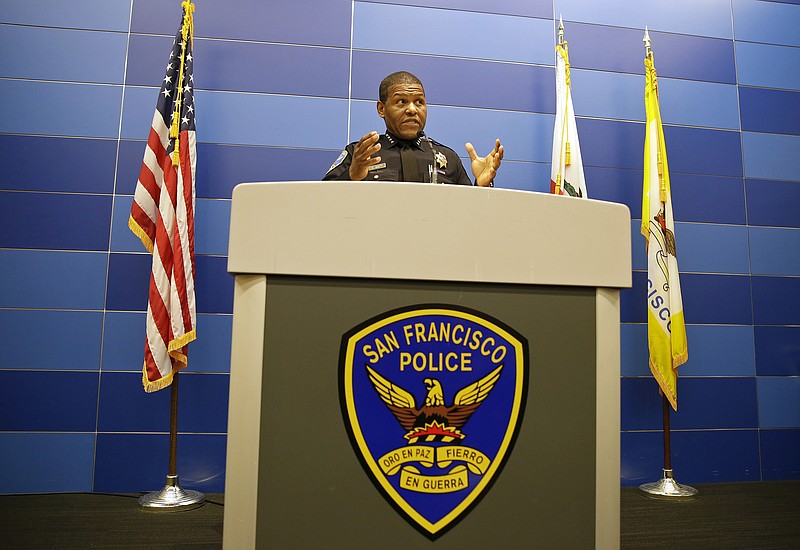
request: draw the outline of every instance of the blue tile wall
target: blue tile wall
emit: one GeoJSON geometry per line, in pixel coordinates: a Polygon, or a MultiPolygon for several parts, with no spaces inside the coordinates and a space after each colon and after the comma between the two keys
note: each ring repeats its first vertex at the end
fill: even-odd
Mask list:
{"type": "Polygon", "coordinates": [[[354,17],[353,47],[359,49],[403,52],[544,64],[552,62],[552,40],[553,24],[552,20],[477,13],[464,11],[429,9],[419,7],[355,2],[354,17]],[[396,32],[395,21],[424,21],[425,25],[411,25],[404,27],[404,33],[396,32]],[[492,36],[491,46],[485,41],[474,39],[478,36],[492,36]],[[519,44],[526,44],[522,49],[519,44]]]}
{"type": "Polygon", "coordinates": [[[797,463],[797,457],[800,453],[800,429],[774,429],[774,430],[760,430],[760,442],[763,478],[765,480],[775,480],[800,479],[800,470],[797,463]]]}
{"type": "Polygon", "coordinates": [[[7,55],[0,58],[0,73],[3,77],[56,80],[79,82],[122,84],[125,72],[126,34],[119,33],[0,25],[0,50],[8,52],[13,48],[19,53],[13,56],[7,55]],[[91,63],[84,62],[85,59],[92,59],[91,63]]]}
{"type": "Polygon", "coordinates": [[[0,95],[5,99],[0,104],[0,132],[6,133],[85,137],[117,138],[119,133],[119,111],[122,104],[122,88],[118,86],[81,84],[16,80],[0,80],[0,95]]]}
{"type": "MultiPolygon", "coordinates": [[[[732,38],[730,6],[723,2],[708,2],[698,3],[691,0],[677,0],[668,3],[656,2],[618,2],[600,3],[593,0],[555,0],[555,14],[562,14],[565,20],[575,21],[643,30],[646,25],[652,30],[681,34],[723,38],[732,38]]],[[[641,39],[643,34],[640,30],[639,41],[633,47],[642,50],[641,39]]]]}
{"type": "Polygon", "coordinates": [[[449,8],[467,11],[545,18],[553,18],[552,1],[542,0],[502,0],[488,4],[481,0],[381,0],[380,3],[440,8],[449,8]]]}
{"type": "Polygon", "coordinates": [[[27,250],[0,250],[0,264],[5,268],[0,271],[0,302],[6,308],[22,308],[45,309],[49,308],[98,310],[103,308],[103,300],[105,291],[107,255],[103,253],[89,252],[62,252],[27,250]]]}
{"type": "Polygon", "coordinates": [[[774,325],[800,325],[800,278],[753,276],[752,283],[754,319],[755,324],[774,325]]]}
{"type": "Polygon", "coordinates": [[[758,376],[800,376],[800,327],[780,326],[755,326],[754,330],[757,371],[758,376]]]}
{"type": "Polygon", "coordinates": [[[115,163],[117,144],[111,140],[62,138],[12,135],[0,135],[0,188],[7,190],[17,190],[111,194],[114,189],[115,163]],[[84,162],[89,157],[93,162],[84,162]],[[49,162],[41,162],[44,157],[49,162]]]}
{"type": "Polygon", "coordinates": [[[774,2],[765,2],[754,0],[734,0],[733,4],[734,34],[736,40],[796,46],[800,46],[800,36],[797,31],[800,26],[800,10],[795,6],[774,2]]]}
{"type": "Polygon", "coordinates": [[[754,275],[771,275],[800,276],[800,255],[790,252],[800,250],[800,229],[752,227],[749,231],[751,270],[754,275]]]}
{"type": "MultiPolygon", "coordinates": [[[[800,479],[800,32],[799,1],[647,2],[548,0],[298,0],[291,2],[199,2],[195,14],[195,75],[198,140],[196,222],[198,338],[189,348],[189,367],[181,377],[178,465],[182,485],[210,492],[223,491],[233,290],[226,257],[232,189],[242,181],[317,181],[347,143],[383,126],[374,109],[380,79],[393,70],[410,70],[423,79],[429,103],[428,133],[466,157],[465,141],[485,152],[499,136],[507,150],[497,187],[548,192],[555,106],[554,43],[558,15],[563,15],[570,54],[573,94],[589,196],[629,206],[634,286],[621,293],[622,484],[633,485],[657,479],[662,469],[661,400],[648,367],[644,300],[647,282],[643,239],[639,233],[644,131],[642,30],[648,25],[655,55],[670,171],[690,360],[680,368],[679,411],[672,416],[673,465],[679,478],[689,483],[800,479]],[[395,31],[400,19],[425,22],[402,34],[395,31]]],[[[0,71],[0,350],[0,493],[64,491],[141,492],[163,488],[167,465],[169,392],[143,393],[141,382],[150,258],[126,225],[171,40],[180,19],[179,7],[156,0],[90,0],[69,4],[55,0],[4,0],[0,23],[0,71]]]]}
{"type": "MultiPolygon", "coordinates": [[[[117,493],[156,491],[164,488],[169,454],[169,434],[112,434],[102,433],[97,435],[96,463],[94,478],[94,491],[117,493]]],[[[222,434],[178,434],[176,456],[181,488],[199,490],[205,493],[220,493],[224,491],[224,478],[226,437],[222,434]]]]}
{"type": "Polygon", "coordinates": [[[796,47],[779,46],[741,42],[736,42],[735,46],[737,66],[737,81],[741,85],[794,90],[800,90],[800,50],[796,47]]]}
{"type": "Polygon", "coordinates": [[[792,136],[773,134],[760,134],[743,131],[742,136],[745,176],[753,178],[766,179],[789,180],[795,181],[800,180],[800,136],[792,136]]]}
{"type": "Polygon", "coordinates": [[[748,224],[755,226],[776,226],[800,228],[800,187],[797,182],[775,181],[748,179],[746,185],[748,224]]]}
{"type": "Polygon", "coordinates": [[[671,188],[673,195],[673,208],[676,221],[701,222],[711,223],[743,225],[747,220],[744,180],[740,177],[729,177],[679,173],[672,172],[671,177],[671,188]]]}
{"type": "MultiPolygon", "coordinates": [[[[350,42],[351,0],[295,0],[291,2],[267,3],[260,0],[236,0],[236,4],[228,3],[216,3],[202,4],[195,12],[195,36],[238,40],[348,47],[350,42]]],[[[180,10],[165,8],[162,0],[136,0],[133,7],[131,29],[133,33],[174,35],[180,18],[180,10]],[[168,12],[177,12],[171,18],[168,12]]]]}
{"type": "Polygon", "coordinates": [[[757,88],[739,87],[739,99],[742,118],[742,129],[747,131],[782,134],[800,134],[800,92],[757,88]]]}
{"type": "MultiPolygon", "coordinates": [[[[700,483],[756,481],[760,480],[758,430],[693,430],[689,431],[675,431],[671,433],[671,464],[676,475],[682,483],[700,483]]],[[[663,440],[661,432],[623,432],[621,440],[622,452],[621,480],[623,485],[634,486],[660,479],[663,466],[663,440]]]]}
{"type": "MultiPolygon", "coordinates": [[[[687,339],[692,343],[688,362],[679,368],[680,377],[714,376],[755,376],[754,330],[752,326],[691,325],[687,327],[687,339]]],[[[647,324],[622,324],[621,329],[621,375],[627,377],[649,377],[647,333],[647,324]]]]}
{"type": "Polygon", "coordinates": [[[740,134],[736,132],[730,131],[690,128],[674,126],[664,126],[664,133],[667,146],[669,167],[671,172],[715,175],[736,177],[742,175],[742,148],[740,134]]]}
{"type": "Polygon", "coordinates": [[[757,381],[759,404],[759,420],[761,428],[800,428],[800,377],[783,378],[773,377],[759,377],[757,381]]]}
{"type": "MultiPolygon", "coordinates": [[[[671,414],[671,427],[676,430],[709,428],[715,429],[759,428],[759,418],[756,403],[756,386],[754,377],[727,377],[719,378],[697,377],[680,378],[678,392],[678,411],[671,414]]],[[[662,407],[657,385],[652,377],[644,378],[623,378],[621,387],[622,397],[622,430],[659,430],[662,426],[662,407]]]]}
{"type": "Polygon", "coordinates": [[[0,455],[0,492],[5,494],[16,493],[85,492],[92,491],[94,474],[93,469],[95,438],[93,433],[45,433],[8,432],[0,434],[0,447],[3,451],[0,455]]]}
{"type": "Polygon", "coordinates": [[[0,208],[5,214],[0,220],[0,247],[13,248],[33,248],[67,250],[107,250],[112,197],[108,195],[95,195],[0,192],[0,208]]]}
{"type": "MultiPolygon", "coordinates": [[[[197,60],[194,66],[194,80],[197,87],[206,90],[231,90],[313,96],[348,97],[347,80],[344,76],[348,70],[349,56],[347,50],[328,48],[308,48],[292,45],[281,45],[252,42],[227,42],[197,38],[194,47],[194,55],[197,60]],[[252,59],[263,59],[258,71],[251,70],[252,59]],[[303,67],[320,67],[314,71],[297,71],[303,67]]],[[[164,68],[162,62],[165,52],[169,53],[172,41],[170,37],[152,36],[134,36],[131,40],[127,73],[127,84],[149,86],[160,86],[164,68]]]]}
{"type": "MultiPolygon", "coordinates": [[[[750,277],[743,276],[683,273],[680,279],[686,323],[695,324],[725,324],[748,325],[753,324],[753,308],[751,297],[750,277]]],[[[621,291],[621,323],[646,323],[645,299],[647,292],[647,277],[645,272],[633,272],[632,288],[621,291]]],[[[769,292],[769,285],[765,285],[765,292],[769,292]]]]}
{"type": "Polygon", "coordinates": [[[17,370],[2,370],[0,374],[0,391],[2,395],[0,402],[0,431],[93,432],[96,428],[96,398],[98,387],[98,372],[52,372],[17,370]]]}
{"type": "Polygon", "coordinates": [[[74,5],[67,4],[59,0],[37,0],[33,3],[29,0],[4,0],[0,21],[7,23],[26,25],[84,29],[90,30],[127,31],[130,17],[130,0],[86,0],[74,5]]]}
{"type": "Polygon", "coordinates": [[[0,347],[3,351],[2,369],[61,370],[95,370],[99,369],[103,337],[103,314],[99,311],[72,311],[39,309],[33,310],[5,309],[0,311],[0,347]]]}

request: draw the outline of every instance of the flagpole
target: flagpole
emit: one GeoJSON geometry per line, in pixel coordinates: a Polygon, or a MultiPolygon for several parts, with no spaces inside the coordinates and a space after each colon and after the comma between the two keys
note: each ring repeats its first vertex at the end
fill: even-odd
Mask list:
{"type": "Polygon", "coordinates": [[[670,500],[679,499],[687,499],[695,496],[699,493],[696,488],[678,483],[674,478],[671,463],[670,432],[670,404],[666,396],[662,395],[663,407],[663,429],[664,461],[663,474],[661,479],[655,482],[646,483],[639,486],[639,490],[647,496],[654,498],[662,498],[670,500]]]}
{"type": "MultiPolygon", "coordinates": [[[[674,480],[671,462],[671,443],[670,410],[671,404],[666,393],[661,390],[662,400],[663,448],[663,461],[662,478],[656,482],[646,483],[639,486],[640,491],[650,498],[661,498],[669,500],[693,498],[698,493],[697,489],[687,485],[682,485],[674,480]]],[[[661,206],[661,211],[666,214],[666,193],[665,176],[661,178],[661,158],[659,153],[658,164],[661,206]]],[[[646,51],[646,58],[652,62],[651,40],[646,26],[643,40],[646,51]]],[[[641,216],[646,216],[649,214],[643,211],[641,216]]],[[[656,147],[660,146],[657,141],[656,147]]]]}
{"type": "MultiPolygon", "coordinates": [[[[159,242],[167,232],[157,233],[155,223],[156,216],[163,227],[173,225],[180,227],[179,213],[186,222],[182,227],[189,228],[187,232],[176,231],[168,236],[170,241],[164,245],[172,249],[165,263],[163,255],[160,262],[154,261],[150,293],[160,295],[162,291],[152,282],[156,275],[156,265],[161,266],[162,273],[168,269],[170,274],[179,273],[184,285],[182,293],[173,287],[168,290],[169,297],[177,302],[183,324],[173,323],[167,339],[163,335],[168,329],[154,325],[152,333],[161,336],[152,342],[146,338],[143,383],[147,393],[171,386],[168,474],[164,488],[160,491],[145,494],[138,499],[139,506],[145,510],[186,510],[202,506],[205,501],[204,495],[198,491],[182,489],[179,485],[176,464],[177,444],[179,371],[187,364],[187,344],[196,338],[194,299],[194,245],[193,236],[194,218],[194,140],[188,137],[194,130],[191,74],[193,65],[191,53],[193,34],[193,14],[195,7],[190,0],[183,0],[181,4],[183,12],[182,22],[175,38],[162,90],[163,95],[157,105],[151,135],[157,141],[171,143],[161,151],[170,155],[171,161],[164,156],[157,163],[164,171],[172,170],[173,179],[165,178],[163,173],[157,177],[147,163],[143,162],[142,173],[156,179],[158,189],[156,198],[142,183],[148,177],[139,177],[129,225],[153,255],[161,255],[159,242]],[[162,186],[165,198],[170,190],[184,201],[179,205],[170,203],[170,207],[161,209],[162,186]],[[181,139],[185,140],[189,151],[179,151],[181,139]],[[161,131],[155,120],[168,127],[166,132],[161,131]],[[162,220],[162,214],[171,221],[166,225],[162,220]],[[184,185],[189,186],[189,201],[184,185]],[[176,249],[180,262],[175,263],[176,249]],[[183,80],[188,72],[188,81],[183,80]]],[[[166,317],[174,313],[163,306],[170,301],[158,296],[166,317]]],[[[148,305],[148,313],[153,306],[152,298],[148,305]]],[[[149,323],[155,316],[148,314],[149,323]]]]}
{"type": "Polygon", "coordinates": [[[178,392],[179,372],[176,372],[173,376],[171,388],[169,451],[169,463],[165,486],[162,490],[146,494],[138,499],[139,506],[146,510],[188,510],[202,506],[205,500],[204,495],[196,490],[185,490],[180,487],[178,476],[176,472],[177,436],[178,392]]]}

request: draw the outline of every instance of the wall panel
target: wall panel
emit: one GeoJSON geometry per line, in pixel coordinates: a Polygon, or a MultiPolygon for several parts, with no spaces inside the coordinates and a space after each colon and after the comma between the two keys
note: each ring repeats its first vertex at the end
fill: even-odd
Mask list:
{"type": "Polygon", "coordinates": [[[552,64],[552,50],[553,22],[549,20],[446,10],[430,9],[418,7],[355,2],[353,47],[357,49],[379,50],[505,61],[540,64],[552,64]],[[396,32],[396,21],[419,21],[425,24],[403,26],[403,33],[396,32]],[[482,36],[491,38],[491,42],[475,39],[482,36]]]}
{"type": "MultiPolygon", "coordinates": [[[[195,34],[199,37],[205,37],[282,43],[348,47],[350,43],[351,0],[294,0],[290,2],[264,2],[260,0],[237,0],[234,2],[211,2],[198,4],[195,13],[195,34]]],[[[136,0],[133,4],[131,28],[134,33],[174,35],[180,21],[180,9],[171,5],[166,9],[162,0],[136,0]]]]}
{"type": "MultiPolygon", "coordinates": [[[[572,69],[572,84],[589,196],[629,206],[634,286],[621,294],[622,484],[633,485],[658,479],[662,468],[661,401],[647,365],[645,241],[639,233],[644,132],[644,27],[648,25],[657,66],[670,169],[689,352],[679,383],[679,411],[673,419],[672,462],[683,483],[797,479],[800,466],[797,381],[800,374],[800,240],[800,104],[800,51],[797,1],[661,1],[523,0],[299,0],[292,2],[233,1],[195,3],[195,74],[198,146],[196,220],[198,340],[190,345],[188,370],[182,375],[178,468],[183,486],[213,493],[223,491],[233,286],[226,259],[231,192],[244,181],[306,181],[320,179],[347,143],[384,126],[374,110],[378,83],[387,73],[404,68],[422,77],[430,106],[428,134],[455,149],[468,165],[464,142],[471,141],[482,154],[500,137],[507,151],[496,187],[548,193],[555,105],[555,15],[564,15],[572,69]]],[[[137,492],[162,489],[167,465],[168,391],[145,395],[141,386],[145,315],[151,259],[126,225],[169,48],[181,17],[179,6],[158,0],[5,0],[0,17],[0,177],[0,345],[5,351],[2,361],[0,492],[94,491],[137,492]]]]}
{"type": "Polygon", "coordinates": [[[555,14],[563,14],[564,19],[622,27],[629,27],[643,30],[648,25],[651,31],[655,30],[673,33],[722,38],[732,38],[731,19],[729,4],[725,2],[696,2],[692,0],[677,0],[670,2],[661,2],[657,0],[646,0],[635,2],[620,2],[602,3],[591,0],[555,0],[555,14]]]}
{"type": "Polygon", "coordinates": [[[0,24],[0,51],[6,52],[14,50],[16,55],[0,55],[0,76],[4,77],[94,83],[122,84],[125,71],[125,62],[127,39],[125,34],[120,33],[14,26],[0,24]]]}
{"type": "Polygon", "coordinates": [[[117,138],[119,134],[119,116],[122,97],[122,88],[117,86],[12,80],[0,80],[0,96],[4,98],[0,105],[0,132],[6,133],[80,137],[117,138]]]}

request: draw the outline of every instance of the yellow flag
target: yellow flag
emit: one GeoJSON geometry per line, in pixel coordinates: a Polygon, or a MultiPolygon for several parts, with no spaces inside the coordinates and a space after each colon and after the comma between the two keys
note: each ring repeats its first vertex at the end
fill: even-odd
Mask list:
{"type": "Polygon", "coordinates": [[[688,360],[688,350],[676,252],[669,172],[659,104],[657,80],[652,51],[645,59],[646,77],[645,100],[647,122],[644,152],[644,172],[641,231],[647,241],[648,273],[647,296],[648,322],[649,367],[672,406],[677,411],[677,367],[688,360]]]}

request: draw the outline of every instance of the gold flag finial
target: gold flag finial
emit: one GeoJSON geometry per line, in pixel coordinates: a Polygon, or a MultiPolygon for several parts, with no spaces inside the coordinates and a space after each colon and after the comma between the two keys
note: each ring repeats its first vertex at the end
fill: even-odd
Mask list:
{"type": "Polygon", "coordinates": [[[559,45],[563,44],[564,40],[564,28],[562,16],[560,14],[559,19],[558,35],[557,44],[559,45]]]}
{"type": "Polygon", "coordinates": [[[643,40],[646,50],[646,55],[650,57],[651,51],[651,41],[648,30],[648,29],[647,25],[645,28],[645,32],[643,40]]]}

